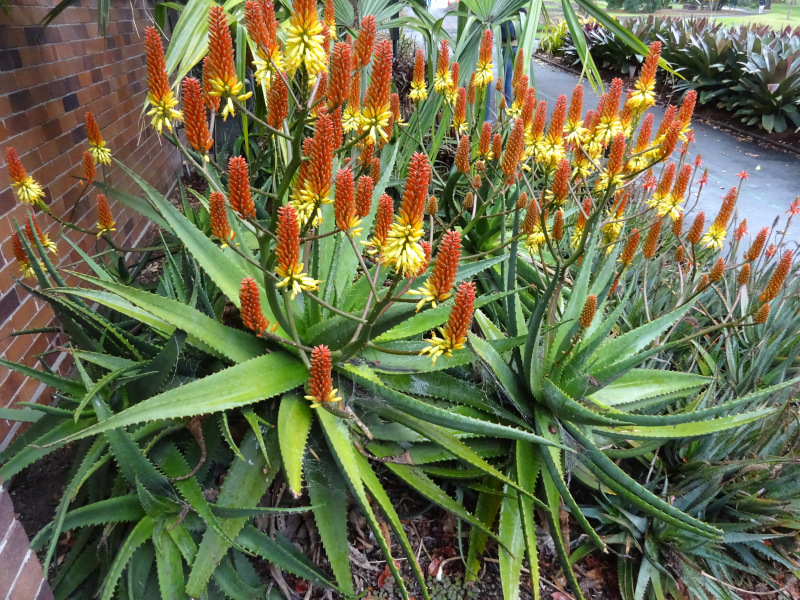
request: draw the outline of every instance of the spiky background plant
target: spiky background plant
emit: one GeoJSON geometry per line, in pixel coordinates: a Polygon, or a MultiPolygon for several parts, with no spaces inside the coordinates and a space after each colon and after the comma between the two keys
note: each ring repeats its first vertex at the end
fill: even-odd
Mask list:
{"type": "MultiPolygon", "coordinates": [[[[472,527],[465,559],[468,580],[476,577],[489,537],[498,542],[504,597],[518,597],[522,562],[527,554],[535,595],[539,595],[534,506],[543,514],[574,592],[581,595],[570,566],[570,542],[559,533],[564,507],[584,529],[592,546],[606,546],[578,507],[572,483],[615,493],[627,506],[709,545],[721,541],[723,530],[655,494],[629,465],[668,443],[715,434],[759,421],[780,409],[795,370],[793,356],[783,370],[732,389],[715,383],[722,374],[685,368],[686,356],[711,354],[714,336],[743,335],[766,320],[792,261],[753,263],[753,282],[772,277],[735,315],[704,303],[727,273],[715,256],[724,243],[738,191],[732,190],[711,227],[678,228],[699,165],[684,165],[695,96],[668,110],[661,130],[652,133],[653,88],[660,46],[652,45],[637,86],[625,97],[617,79],[596,109],[583,113],[581,88],[557,101],[551,118],[529,84],[524,57],[514,66],[514,95],[495,121],[483,121],[486,96],[494,92],[491,29],[477,35],[475,77],[451,58],[446,42],[415,67],[411,115],[391,93],[392,49],[388,41],[375,42],[376,19],[367,15],[353,43],[340,34],[329,2],[321,17],[313,0],[296,0],[281,35],[270,1],[245,3],[246,37],[234,48],[225,10],[212,6],[202,80],[184,79],[180,105],[170,85],[162,43],[154,28],[146,31],[151,122],[208,184],[208,194],[184,190],[181,211],[126,166],[116,163],[143,189],[140,197],[125,194],[97,179],[90,160],[83,178],[98,187],[98,238],[118,254],[115,263],[80,252],[93,275],[78,275],[84,286],[67,286],[47,254],[55,243],[41,235],[32,212],[19,229],[13,250],[23,273],[37,278],[32,292],[52,305],[69,340],[75,378],[4,362],[56,388],[58,406],[4,410],[5,417],[36,421],[2,456],[4,479],[66,444],[76,443],[79,452],[54,521],[35,538],[50,565],[64,531],[77,531],[53,577],[57,596],[255,598],[268,590],[250,561],[253,556],[347,597],[356,596],[348,554],[347,497],[358,505],[404,598],[409,594],[385,532],[391,531],[424,598],[429,597],[420,567],[382,477],[393,476],[472,527]],[[155,289],[145,288],[113,242],[114,222],[106,196],[150,218],[163,231],[164,273],[155,289]],[[331,568],[326,573],[266,523],[264,517],[298,509],[311,513],[331,568]],[[244,121],[243,156],[213,157],[207,110],[244,121]],[[648,270],[665,261],[675,279],[659,292],[648,289],[648,270]],[[482,478],[474,508],[463,501],[463,478],[482,478]],[[666,222],[680,235],[681,258],[664,239],[666,222]],[[252,80],[244,72],[247,45],[253,50],[252,80]],[[711,316],[695,330],[692,319],[697,312],[711,316]],[[455,498],[444,491],[447,480],[459,487],[455,498]]],[[[22,165],[8,161],[19,198],[63,223],[66,234],[94,234],[49,211],[22,165]]],[[[94,160],[112,160],[99,132],[88,128],[94,160]]]]}

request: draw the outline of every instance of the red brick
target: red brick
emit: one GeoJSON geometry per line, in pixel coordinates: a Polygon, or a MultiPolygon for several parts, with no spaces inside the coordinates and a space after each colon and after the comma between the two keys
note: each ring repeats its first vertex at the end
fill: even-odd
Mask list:
{"type": "Polygon", "coordinates": [[[28,539],[21,524],[16,520],[6,534],[3,546],[3,550],[0,554],[0,571],[3,575],[0,579],[0,597],[5,598],[11,590],[12,585],[29,552],[28,539]]]}
{"type": "Polygon", "coordinates": [[[7,596],[7,600],[36,600],[44,578],[42,568],[35,553],[31,552],[28,557],[18,575],[10,594],[7,596]]]}

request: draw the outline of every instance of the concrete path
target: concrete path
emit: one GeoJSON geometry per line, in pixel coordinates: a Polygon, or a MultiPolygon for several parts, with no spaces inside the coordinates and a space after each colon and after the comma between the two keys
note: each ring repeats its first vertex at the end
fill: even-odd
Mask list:
{"type": "MultiPolygon", "coordinates": [[[[705,188],[695,211],[704,210],[708,221],[714,218],[721,204],[721,200],[727,190],[739,184],[738,173],[743,170],[749,174],[749,180],[745,180],[737,207],[739,218],[746,218],[751,236],[764,226],[771,227],[776,218],[780,217],[783,226],[789,205],[800,193],[800,157],[777,149],[763,147],[754,141],[741,139],[732,133],[714,128],[696,120],[694,126],[695,141],[690,148],[691,161],[698,154],[702,154],[703,164],[709,168],[709,185],[705,188]]],[[[534,59],[533,64],[533,77],[538,98],[546,100],[551,111],[559,94],[570,96],[579,79],[575,75],[534,59]]],[[[432,0],[430,12],[437,19],[445,15],[448,9],[447,0],[432,0]]],[[[599,98],[585,81],[584,111],[594,107],[599,98]]],[[[457,29],[457,17],[447,16],[444,22],[444,29],[454,37],[457,29]]],[[[787,234],[786,239],[800,244],[800,221],[787,234]]],[[[659,125],[664,107],[654,107],[656,129],[659,125]]],[[[416,45],[423,47],[421,36],[416,45]]],[[[406,35],[417,37],[407,30],[406,35]]],[[[498,63],[495,55],[494,60],[496,67],[498,63]]]]}

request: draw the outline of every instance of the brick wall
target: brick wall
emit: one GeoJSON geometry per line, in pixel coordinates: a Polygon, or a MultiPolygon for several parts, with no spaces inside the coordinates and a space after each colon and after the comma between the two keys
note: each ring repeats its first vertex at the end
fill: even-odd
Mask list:
{"type": "MultiPolygon", "coordinates": [[[[117,158],[164,192],[170,187],[180,166],[180,157],[170,144],[159,139],[140,115],[146,92],[146,71],[143,30],[150,22],[151,6],[144,0],[112,0],[106,37],[98,36],[96,0],[82,0],[80,4],[66,9],[41,35],[37,24],[56,3],[51,0],[10,0],[10,15],[0,14],[0,148],[15,147],[26,170],[45,188],[47,202],[54,214],[65,216],[75,208],[75,220],[84,227],[93,228],[96,221],[94,190],[80,198],[83,189],[74,176],[81,174],[82,152],[88,148],[83,122],[86,110],[94,113],[109,148],[117,158]]],[[[13,218],[23,224],[26,208],[19,205],[10,187],[4,162],[0,162],[0,355],[9,360],[36,365],[36,356],[58,341],[54,335],[9,337],[13,331],[47,326],[53,318],[49,308],[31,297],[12,280],[20,275],[10,246],[13,218]]],[[[46,387],[0,367],[0,406],[8,406],[18,401],[49,401],[46,387]]],[[[147,226],[143,218],[126,214],[122,207],[111,205],[117,223],[116,244],[133,245],[147,226]]],[[[76,253],[58,236],[60,227],[43,213],[36,216],[42,227],[59,246],[58,265],[69,266],[77,260],[76,253]]],[[[105,242],[70,231],[67,235],[89,253],[106,249],[105,242]]],[[[139,189],[113,167],[107,171],[111,184],[136,194],[139,189]]],[[[0,420],[0,449],[14,432],[13,424],[0,420]]],[[[5,161],[4,152],[0,149],[0,161],[5,161]]]]}
{"type": "Polygon", "coordinates": [[[36,554],[29,547],[29,542],[21,523],[16,520],[10,496],[4,486],[0,486],[0,597],[9,600],[53,600],[53,594],[45,578],[36,554]]]}

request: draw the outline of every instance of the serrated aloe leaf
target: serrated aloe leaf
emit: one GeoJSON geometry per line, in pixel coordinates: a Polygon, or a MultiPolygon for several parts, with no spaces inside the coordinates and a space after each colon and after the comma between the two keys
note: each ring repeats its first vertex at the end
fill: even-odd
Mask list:
{"type": "Polygon", "coordinates": [[[320,450],[316,452],[318,459],[309,455],[306,466],[306,477],[310,499],[315,508],[313,509],[314,519],[327,557],[340,588],[349,595],[355,595],[350,566],[347,523],[347,503],[346,484],[328,451],[320,450]]]}
{"type": "MultiPolygon", "coordinates": [[[[452,411],[444,410],[402,394],[385,386],[371,369],[364,365],[358,365],[346,364],[341,369],[361,385],[383,398],[395,408],[400,409],[420,419],[426,420],[432,423],[460,431],[490,436],[494,435],[506,439],[525,440],[538,444],[559,446],[527,431],[461,415],[452,411]]],[[[356,400],[375,409],[375,399],[357,398],[356,400]]]]}
{"type": "MultiPolygon", "coordinates": [[[[266,463],[253,433],[249,430],[241,446],[241,451],[246,460],[234,460],[218,496],[216,504],[221,507],[257,506],[280,466],[276,458],[266,476],[264,470],[266,463]]],[[[196,597],[203,593],[210,578],[230,546],[227,542],[210,528],[204,535],[186,585],[186,594],[196,597]]],[[[237,538],[247,521],[246,517],[224,520],[222,527],[227,537],[243,545],[241,540],[237,538]]],[[[272,455],[277,455],[277,436],[271,431],[267,437],[272,455]]]]}
{"type": "MultiPolygon", "coordinates": [[[[480,523],[481,527],[475,527],[474,522],[469,523],[473,525],[469,538],[469,544],[466,565],[465,582],[477,581],[480,571],[480,560],[484,552],[489,535],[497,517],[504,496],[501,492],[501,486],[499,481],[484,477],[482,482],[486,485],[480,486],[485,490],[479,493],[474,515],[474,520],[480,523]]],[[[492,535],[500,545],[500,553],[514,553],[498,532],[497,536],[492,535]]]]}
{"type": "Polygon", "coordinates": [[[397,585],[404,600],[409,600],[408,592],[401,576],[392,557],[391,550],[384,537],[365,492],[358,464],[350,435],[342,420],[321,408],[318,412],[318,418],[323,430],[331,452],[345,477],[360,509],[369,524],[385,558],[397,585]]]}
{"type": "Polygon", "coordinates": [[[366,459],[359,454],[355,454],[355,458],[359,468],[363,482],[373,499],[380,509],[398,540],[407,558],[425,600],[431,600],[425,582],[424,577],[407,536],[403,525],[389,497],[366,459]]]}
{"type": "Polygon", "coordinates": [[[754,411],[712,419],[659,426],[647,426],[643,425],[631,426],[622,426],[613,428],[601,427],[595,428],[608,437],[620,439],[673,439],[688,438],[707,435],[733,428],[762,419],[776,411],[771,408],[762,408],[754,411]]]}
{"type": "Polygon", "coordinates": [[[147,421],[179,418],[217,412],[247,405],[270,398],[303,384],[307,378],[307,369],[299,362],[288,354],[277,352],[258,357],[150,398],[64,439],[68,441],[147,421]]]}
{"type": "Polygon", "coordinates": [[[506,495],[502,500],[500,512],[498,531],[499,537],[508,549],[508,551],[501,549],[499,553],[499,567],[504,600],[518,600],[520,596],[519,592],[522,563],[525,551],[525,537],[522,517],[517,494],[513,489],[507,487],[505,491],[506,495]]]}
{"type": "MultiPolygon", "coordinates": [[[[82,278],[124,299],[173,327],[187,332],[192,340],[198,340],[218,354],[238,363],[262,354],[267,346],[262,340],[244,331],[231,328],[211,318],[199,311],[183,303],[162,296],[115,283],[103,281],[83,275],[82,278]]],[[[80,294],[81,290],[75,292],[80,294]]]]}
{"type": "Polygon", "coordinates": [[[587,397],[591,401],[596,401],[602,405],[616,407],[664,395],[670,395],[681,392],[682,396],[671,397],[684,397],[693,393],[711,382],[710,378],[691,373],[650,369],[632,369],[617,379],[587,397]]]}
{"type": "Polygon", "coordinates": [[[235,569],[230,557],[226,556],[222,561],[214,574],[214,581],[225,595],[233,600],[249,600],[265,597],[266,585],[254,587],[245,582],[239,573],[235,569]]]}
{"type": "Polygon", "coordinates": [[[155,556],[157,569],[159,588],[162,600],[182,600],[186,598],[185,589],[185,583],[182,557],[178,547],[171,537],[164,524],[156,524],[153,534],[153,542],[155,549],[155,556]]]}
{"type": "Polygon", "coordinates": [[[44,413],[30,408],[22,409],[4,408],[0,408],[0,419],[5,420],[19,422],[34,423],[44,416],[44,413]]]}
{"type": "Polygon", "coordinates": [[[624,495],[650,514],[686,530],[697,533],[711,539],[721,539],[723,533],[718,529],[678,510],[664,500],[634,481],[589,440],[579,428],[567,422],[563,422],[564,427],[584,448],[577,456],[585,465],[607,485],[616,491],[619,495],[624,495]]]}
{"type": "Polygon", "coordinates": [[[532,494],[526,490],[522,489],[511,479],[487,462],[467,445],[459,440],[445,429],[404,413],[391,407],[386,407],[383,412],[393,420],[400,423],[417,432],[449,452],[452,456],[480,469],[488,475],[501,481],[506,485],[519,490],[524,494],[530,495],[533,499],[532,494]]]}
{"type": "MultiPolygon", "coordinates": [[[[525,547],[528,557],[528,563],[534,600],[540,600],[540,593],[539,567],[533,504],[531,499],[524,495],[519,495],[518,499],[523,528],[525,547]]],[[[532,493],[535,492],[536,484],[542,464],[541,458],[537,452],[534,445],[526,442],[517,441],[515,455],[517,480],[520,486],[532,493]]]]}
{"type": "Polygon", "coordinates": [[[236,539],[237,543],[264,559],[275,564],[284,570],[317,585],[337,590],[336,584],[330,580],[329,576],[318,568],[287,539],[278,532],[273,539],[250,524],[246,524],[236,539]]]}
{"type": "Polygon", "coordinates": [[[27,377],[31,378],[46,384],[63,393],[75,396],[81,396],[85,391],[85,387],[75,380],[68,379],[18,363],[16,363],[4,359],[0,359],[0,365],[21,373],[27,377]]]}
{"type": "Polygon", "coordinates": [[[98,187],[109,199],[113,199],[141,214],[164,230],[171,231],[169,225],[153,207],[143,199],[113,187],[106,185],[101,182],[95,181],[94,185],[98,187]]]}
{"type": "Polygon", "coordinates": [[[100,596],[101,600],[111,600],[123,571],[131,559],[135,551],[143,544],[153,536],[154,523],[151,517],[145,516],[133,529],[119,548],[104,581],[100,596]]]}
{"type": "Polygon", "coordinates": [[[581,404],[568,396],[549,379],[545,378],[543,382],[544,401],[556,416],[574,423],[602,426],[608,426],[627,425],[632,423],[626,419],[627,415],[622,413],[615,413],[615,418],[602,415],[581,404]]]}
{"type": "Polygon", "coordinates": [[[297,498],[302,494],[303,459],[308,435],[312,421],[312,411],[308,401],[295,394],[285,394],[281,400],[278,413],[278,437],[284,469],[291,493],[297,498]]]}
{"type": "Polygon", "coordinates": [[[520,413],[529,418],[533,417],[532,399],[515,372],[506,364],[501,355],[486,341],[473,334],[469,334],[469,343],[475,352],[483,362],[492,372],[499,382],[500,386],[520,413]]]}
{"type": "Polygon", "coordinates": [[[693,307],[694,301],[689,302],[650,322],[600,345],[590,359],[591,372],[599,380],[604,380],[613,375],[615,367],[633,357],[651,343],[668,328],[684,316],[693,307]]]}

